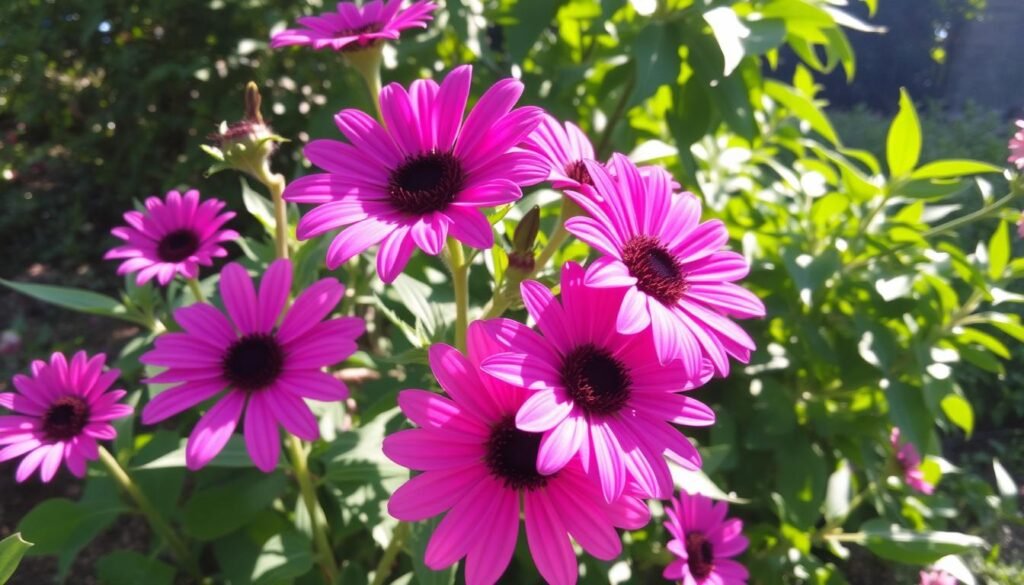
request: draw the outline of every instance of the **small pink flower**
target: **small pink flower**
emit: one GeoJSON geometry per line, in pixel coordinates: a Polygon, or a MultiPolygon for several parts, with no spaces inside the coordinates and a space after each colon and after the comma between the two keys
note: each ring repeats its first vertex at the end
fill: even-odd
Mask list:
{"type": "Polygon", "coordinates": [[[548,174],[536,155],[516,147],[538,123],[542,110],[535,107],[512,108],[525,88],[518,80],[503,79],[486,91],[463,122],[473,72],[469,65],[454,69],[440,84],[425,79],[413,82],[408,91],[395,82],[382,89],[380,101],[385,126],[355,108],[341,111],[334,120],[349,142],[316,139],[303,149],[310,161],[327,171],[299,178],[288,185],[283,196],[290,201],[318,205],[301,219],[297,232],[300,239],[307,239],[344,227],[327,250],[327,266],[333,269],[370,247],[380,243],[376,267],[383,282],[392,282],[402,271],[417,247],[432,256],[440,253],[448,235],[474,248],[489,249],[494,243],[492,227],[481,209],[515,201],[522,196],[521,187],[538,183],[548,174]]]}
{"type": "Polygon", "coordinates": [[[225,204],[217,199],[209,199],[200,203],[198,190],[188,190],[183,197],[177,190],[168,192],[164,201],[154,196],[145,200],[146,212],[130,211],[123,215],[128,226],[114,228],[111,233],[126,243],[107,252],[105,259],[124,259],[117,271],[118,274],[137,273],[136,280],[139,286],[155,277],[160,284],[166,286],[178,273],[186,278],[197,278],[200,265],[211,266],[213,258],[224,257],[228,252],[219,244],[239,238],[239,234],[232,230],[219,229],[236,214],[232,212],[219,213],[225,204]]]}
{"type": "Polygon", "coordinates": [[[404,521],[418,521],[445,514],[426,547],[425,564],[435,570],[442,569],[465,557],[466,584],[489,585],[499,580],[513,556],[522,518],[530,554],[544,580],[555,585],[569,585],[577,582],[577,561],[569,536],[586,552],[602,560],[611,560],[621,552],[622,542],[615,528],[638,529],[649,521],[649,511],[640,498],[626,494],[612,504],[606,503],[595,483],[589,480],[577,462],[551,475],[543,475],[535,468],[542,435],[516,429],[515,416],[529,393],[480,373],[480,361],[497,348],[476,322],[469,328],[467,357],[447,345],[433,345],[429,354],[431,369],[450,398],[423,390],[405,390],[399,394],[398,403],[407,417],[420,428],[400,431],[384,439],[384,453],[397,464],[420,471],[393,494],[387,506],[391,515],[404,521]]]}
{"type": "Polygon", "coordinates": [[[673,538],[667,545],[668,550],[678,557],[664,569],[663,576],[667,579],[687,585],[744,585],[749,577],[748,569],[732,558],[742,553],[748,546],[748,540],[742,533],[743,526],[741,520],[734,518],[727,519],[728,505],[724,502],[716,502],[704,496],[681,491],[678,498],[673,499],[671,508],[666,509],[667,520],[665,526],[673,538]]]}
{"type": "Polygon", "coordinates": [[[1009,142],[1010,156],[1007,161],[1014,165],[1020,170],[1024,170],[1024,120],[1017,120],[1015,123],[1019,129],[1014,135],[1009,142]]]}
{"type": "Polygon", "coordinates": [[[198,303],[175,311],[174,316],[184,332],[163,334],[156,339],[155,348],[139,358],[142,363],[168,368],[146,382],[179,384],[155,396],[143,409],[142,423],[155,424],[228,390],[202,417],[189,437],[186,450],[187,468],[195,470],[204,466],[223,449],[244,412],[244,437],[251,458],[258,468],[268,473],[277,466],[280,448],[279,426],[298,437],[312,441],[320,437],[316,419],[303,400],[338,401],[349,396],[345,384],[321,368],[341,362],[357,349],[355,339],[363,333],[364,323],[358,318],[344,317],[324,320],[343,296],[344,286],[329,277],[310,285],[288,306],[292,281],[292,268],[289,260],[278,260],[269,266],[260,283],[258,294],[247,271],[235,262],[223,267],[219,289],[230,320],[208,303],[198,303]]]}
{"type": "Polygon", "coordinates": [[[426,28],[428,22],[433,19],[433,12],[438,6],[432,1],[418,1],[402,9],[403,0],[372,0],[361,7],[353,2],[338,2],[336,12],[325,12],[319,16],[298,18],[298,22],[303,28],[285,30],[274,35],[271,41],[271,47],[276,48],[293,45],[303,45],[318,49],[331,48],[337,51],[357,51],[384,41],[398,39],[403,30],[414,28],[426,28]]]}
{"type": "Polygon", "coordinates": [[[16,481],[23,482],[38,469],[42,481],[49,483],[63,461],[74,476],[84,477],[87,461],[98,458],[98,440],[114,440],[116,432],[110,421],[131,415],[134,409],[130,406],[118,403],[127,393],[123,390],[107,391],[120,374],[116,368],[104,371],[105,357],[102,353],[91,358],[83,351],[78,351],[70,361],[61,353],[52,354],[49,364],[38,359],[31,364],[31,377],[19,374],[12,379],[17,393],[0,393],[0,406],[14,412],[12,416],[0,416],[0,447],[0,463],[24,455],[16,473],[16,481]]]}
{"type": "Polygon", "coordinates": [[[903,443],[900,438],[900,432],[899,428],[893,428],[890,437],[891,444],[896,453],[896,459],[904,474],[904,482],[913,489],[927,495],[933,494],[934,486],[925,480],[923,473],[920,468],[921,458],[916,448],[909,442],[903,443]]]}
{"type": "Polygon", "coordinates": [[[535,152],[543,158],[549,169],[548,181],[557,189],[570,189],[576,191],[585,191],[592,188],[593,182],[583,161],[596,159],[594,149],[585,133],[576,125],[571,122],[565,122],[564,127],[552,116],[544,114],[537,128],[531,133],[524,144],[524,148],[535,152]]]}
{"type": "Polygon", "coordinates": [[[1017,232],[1019,237],[1024,239],[1024,212],[1023,210],[1017,222],[1017,232]]]}
{"type": "Polygon", "coordinates": [[[660,365],[648,330],[637,334],[619,334],[615,328],[616,312],[623,299],[623,291],[584,286],[584,270],[576,263],[566,263],[562,268],[560,304],[546,286],[533,280],[521,283],[523,301],[542,335],[510,318],[485,321],[479,323],[503,348],[481,362],[483,371],[507,383],[532,390],[516,416],[518,429],[541,434],[537,467],[542,474],[555,474],[579,454],[583,467],[597,477],[607,502],[620,496],[630,477],[634,479],[646,497],[665,498],[672,494],[672,480],[665,456],[690,469],[698,469],[702,459],[692,443],[672,425],[709,426],[715,421],[714,413],[704,403],[678,393],[699,386],[713,375],[708,361],[696,377],[679,361],[660,365]]]}
{"type": "Polygon", "coordinates": [[[920,585],[957,585],[958,582],[956,578],[942,570],[932,570],[928,571],[920,571],[920,585]]]}
{"type": "Polygon", "coordinates": [[[623,155],[615,154],[608,170],[594,161],[585,162],[601,202],[582,197],[575,199],[590,217],[574,217],[566,222],[566,229],[604,255],[589,265],[585,282],[589,286],[625,290],[625,297],[617,313],[616,328],[621,334],[636,333],[651,328],[659,360],[663,363],[682,358],[691,373],[700,372],[704,358],[709,359],[718,373],[725,375],[729,370],[729,355],[746,364],[755,345],[751,337],[729,317],[762,317],[766,313],[762,302],[752,293],[733,283],[747,275],[750,266],[740,254],[722,250],[729,236],[721,220],[700,222],[700,203],[691,193],[674,194],[667,173],[642,173],[623,155]]]}

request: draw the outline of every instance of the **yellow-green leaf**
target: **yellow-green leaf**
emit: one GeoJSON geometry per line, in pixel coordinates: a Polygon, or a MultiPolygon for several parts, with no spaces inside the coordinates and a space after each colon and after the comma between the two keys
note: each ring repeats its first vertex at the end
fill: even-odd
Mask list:
{"type": "Polygon", "coordinates": [[[893,177],[901,177],[909,175],[915,168],[919,159],[922,141],[920,124],[915,107],[909,95],[905,89],[901,89],[899,111],[892,123],[888,132],[886,152],[890,173],[893,177]]]}

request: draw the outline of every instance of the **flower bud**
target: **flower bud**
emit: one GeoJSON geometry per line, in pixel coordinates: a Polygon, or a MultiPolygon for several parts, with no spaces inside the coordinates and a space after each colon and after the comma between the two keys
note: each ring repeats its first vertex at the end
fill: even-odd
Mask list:
{"type": "Polygon", "coordinates": [[[510,279],[518,282],[527,277],[534,271],[535,265],[534,245],[540,228],[540,210],[539,206],[533,206],[522,218],[514,231],[512,241],[512,250],[508,255],[509,266],[508,271],[510,279]]]}
{"type": "Polygon", "coordinates": [[[282,137],[275,135],[265,123],[260,110],[262,99],[257,85],[253,82],[249,82],[246,87],[244,102],[244,119],[229,125],[226,121],[221,123],[218,131],[208,137],[215,142],[215,146],[203,145],[201,148],[216,160],[206,174],[212,174],[228,168],[247,173],[259,179],[269,166],[269,159],[276,147],[276,143],[286,141],[282,137]]]}

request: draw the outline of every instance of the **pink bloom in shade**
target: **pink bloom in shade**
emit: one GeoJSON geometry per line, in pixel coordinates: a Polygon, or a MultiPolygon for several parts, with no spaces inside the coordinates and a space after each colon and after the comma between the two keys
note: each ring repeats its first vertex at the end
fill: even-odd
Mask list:
{"type": "Polygon", "coordinates": [[[329,277],[310,285],[288,306],[293,270],[288,260],[277,260],[268,267],[257,291],[246,270],[236,263],[227,264],[221,272],[220,293],[229,318],[209,304],[199,303],[176,310],[173,316],[184,332],[163,334],[155,340],[155,348],[139,358],[142,363],[168,368],[146,382],[179,384],[155,396],[143,409],[143,424],[155,424],[228,390],[226,394],[204,414],[189,437],[186,450],[186,464],[192,471],[202,467],[220,452],[232,434],[244,410],[244,439],[256,467],[268,473],[276,467],[280,446],[278,426],[303,439],[314,441],[319,437],[318,422],[303,400],[338,401],[348,397],[346,385],[321,369],[342,361],[356,350],[356,339],[364,330],[363,320],[347,317],[324,320],[343,296],[344,286],[329,277]]]}
{"type": "Polygon", "coordinates": [[[305,240],[348,225],[334,240],[327,251],[327,265],[333,269],[371,246],[380,243],[376,264],[381,280],[391,282],[403,270],[416,246],[431,256],[439,254],[448,235],[474,248],[487,249],[493,245],[492,227],[480,209],[519,200],[522,186],[541,182],[548,173],[535,154],[515,147],[538,123],[542,110],[534,107],[511,109],[523,91],[523,84],[511,78],[500,81],[486,91],[463,122],[472,73],[469,65],[454,69],[439,85],[431,80],[416,80],[408,90],[395,83],[382,89],[380,101],[385,127],[358,109],[342,110],[334,119],[349,143],[318,139],[305,147],[305,156],[328,173],[307,175],[289,184],[284,195],[286,200],[319,205],[300,220],[297,236],[305,240]]]}
{"type": "Polygon", "coordinates": [[[955,577],[941,570],[932,570],[930,571],[920,571],[920,585],[957,585],[958,581],[955,577]]]}
{"type": "Polygon", "coordinates": [[[1024,238],[1024,212],[1023,210],[1017,222],[1017,230],[1019,238],[1024,238]]]}
{"type": "Polygon", "coordinates": [[[542,436],[515,428],[515,415],[529,393],[479,373],[480,360],[497,348],[476,322],[470,326],[468,357],[447,345],[433,345],[428,356],[435,376],[450,398],[422,390],[405,390],[397,397],[404,414],[420,428],[401,431],[384,439],[383,452],[398,464],[420,472],[394,492],[388,504],[390,515],[405,521],[419,521],[446,513],[426,547],[425,564],[436,571],[466,558],[466,582],[471,585],[496,583],[508,565],[515,549],[522,509],[529,549],[539,571],[546,582],[557,585],[576,583],[578,570],[570,536],[589,554],[606,561],[621,553],[621,540],[615,528],[637,529],[649,522],[649,512],[642,500],[628,492],[613,503],[606,503],[595,483],[589,480],[578,463],[568,465],[554,475],[542,475],[535,467],[542,436]]]}
{"type": "Polygon", "coordinates": [[[31,365],[31,376],[17,375],[12,379],[17,392],[0,394],[0,407],[13,411],[13,415],[0,417],[0,462],[24,456],[16,471],[16,481],[23,482],[38,469],[42,480],[47,483],[54,477],[62,461],[75,476],[84,477],[87,461],[98,458],[98,440],[114,440],[116,432],[110,421],[133,414],[132,406],[117,403],[127,394],[124,390],[107,391],[120,374],[118,369],[104,370],[106,356],[99,354],[90,359],[84,351],[78,351],[69,362],[62,353],[53,353],[49,363],[37,359],[31,365]]]}
{"type": "Polygon", "coordinates": [[[735,518],[727,519],[728,505],[724,502],[716,502],[704,496],[681,491],[678,498],[673,499],[671,508],[666,509],[667,520],[664,524],[673,538],[667,545],[668,550],[678,557],[664,569],[663,576],[667,579],[687,585],[744,585],[749,577],[748,569],[732,558],[742,553],[748,547],[749,541],[742,533],[742,521],[735,518]]]}
{"type": "Polygon", "coordinates": [[[319,16],[298,18],[298,22],[303,28],[283,30],[271,38],[271,48],[295,45],[309,46],[315,49],[331,48],[337,51],[357,51],[377,44],[385,40],[397,40],[402,31],[411,28],[426,28],[428,22],[433,19],[433,13],[437,6],[433,1],[414,1],[410,7],[402,8],[403,0],[372,0],[361,7],[353,2],[338,2],[336,12],[325,12],[319,16]]]}
{"type": "Polygon", "coordinates": [[[616,330],[627,335],[651,328],[658,357],[664,363],[681,357],[690,372],[699,373],[703,359],[710,359],[716,371],[724,376],[729,370],[729,355],[746,364],[755,345],[749,335],[728,317],[748,318],[765,316],[764,305],[755,295],[733,283],[747,275],[750,266],[740,254],[721,250],[729,235],[721,220],[700,222],[700,203],[691,193],[673,194],[667,173],[649,173],[644,177],[626,157],[617,153],[610,164],[611,173],[595,161],[585,162],[601,202],[578,196],[576,200],[590,217],[574,217],[566,222],[567,230],[603,254],[587,268],[586,285],[626,290],[617,315],[616,330]]]}
{"type": "Polygon", "coordinates": [[[239,234],[233,230],[219,229],[236,214],[232,212],[219,213],[226,205],[218,199],[209,199],[200,203],[198,190],[189,190],[183,195],[172,189],[163,200],[151,196],[145,200],[146,212],[130,211],[123,216],[128,225],[114,228],[111,233],[126,243],[107,252],[104,259],[123,259],[117,274],[136,273],[136,282],[141,285],[155,277],[161,285],[167,285],[177,273],[186,278],[197,278],[200,265],[211,266],[213,258],[224,257],[228,252],[219,244],[239,238],[239,234]]]}
{"type": "Polygon", "coordinates": [[[935,487],[926,480],[920,468],[921,458],[916,448],[909,442],[905,443],[901,441],[899,428],[893,428],[890,435],[891,444],[896,453],[896,459],[904,475],[904,482],[914,490],[929,495],[933,493],[935,487]]]}
{"type": "Polygon", "coordinates": [[[1010,156],[1007,161],[1014,165],[1020,170],[1024,170],[1024,120],[1017,120],[1015,123],[1019,129],[1011,139],[1008,146],[1010,151],[1010,156]]]}
{"type": "Polygon", "coordinates": [[[698,469],[702,459],[692,444],[671,425],[706,426],[714,424],[714,413],[701,402],[677,393],[705,383],[713,374],[709,362],[696,377],[678,360],[663,365],[657,360],[649,331],[626,335],[615,331],[616,312],[625,294],[620,290],[584,286],[584,269],[577,264],[569,262],[562,267],[561,305],[546,286],[532,280],[521,283],[524,305],[543,335],[509,318],[490,320],[480,324],[502,347],[502,351],[482,360],[482,371],[505,382],[533,391],[517,413],[516,426],[525,432],[542,433],[537,468],[543,474],[557,473],[579,453],[583,468],[597,476],[607,502],[619,497],[631,476],[646,497],[669,498],[674,485],[664,455],[690,469],[698,469]]]}

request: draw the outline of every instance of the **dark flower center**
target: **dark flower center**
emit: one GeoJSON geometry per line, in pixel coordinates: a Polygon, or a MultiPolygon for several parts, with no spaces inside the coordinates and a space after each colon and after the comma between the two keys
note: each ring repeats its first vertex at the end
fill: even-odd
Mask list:
{"type": "Polygon", "coordinates": [[[623,407],[630,397],[630,376],[625,366],[609,352],[589,343],[575,348],[564,358],[562,366],[562,381],[573,401],[589,414],[602,415],[613,414],[623,407]]]}
{"type": "Polygon", "coordinates": [[[569,178],[578,183],[593,186],[594,184],[591,176],[586,166],[582,160],[577,160],[566,164],[564,171],[569,178]]]}
{"type": "Polygon", "coordinates": [[[254,391],[262,389],[274,382],[282,371],[285,353],[273,334],[261,333],[253,333],[241,337],[229,347],[223,359],[222,364],[224,377],[235,387],[247,391],[254,391]]]}
{"type": "MultiPolygon", "coordinates": [[[[346,29],[340,29],[334,32],[332,36],[336,38],[351,36],[357,36],[363,34],[380,32],[382,25],[376,21],[356,28],[346,29]]],[[[341,49],[341,52],[355,52],[363,50],[379,43],[379,39],[370,39],[366,40],[359,39],[354,43],[349,43],[341,49]]]]}
{"type": "Polygon", "coordinates": [[[687,284],[678,262],[657,238],[645,235],[638,235],[629,240],[623,248],[623,260],[631,275],[637,279],[637,289],[667,305],[675,304],[687,291],[687,284]]]}
{"type": "Polygon", "coordinates": [[[47,438],[54,440],[65,440],[73,438],[79,435],[89,421],[89,407],[86,401],[76,396],[66,396],[59,399],[52,404],[42,417],[42,427],[47,438]]]}
{"type": "Polygon", "coordinates": [[[421,215],[446,209],[453,201],[462,188],[466,178],[459,160],[449,152],[432,151],[407,158],[390,176],[388,188],[388,195],[393,206],[402,212],[412,215],[421,215]]]}
{"type": "Polygon", "coordinates": [[[533,490],[544,487],[551,476],[544,476],[537,471],[536,464],[542,434],[523,431],[516,428],[514,416],[509,416],[492,427],[491,435],[487,442],[485,462],[493,475],[504,481],[506,487],[518,490],[524,489],[533,490]]]}
{"type": "Polygon", "coordinates": [[[685,546],[688,558],[687,562],[691,575],[698,579],[706,578],[714,569],[714,551],[712,543],[706,537],[703,533],[697,532],[691,532],[686,534],[685,541],[685,546]]]}
{"type": "Polygon", "coordinates": [[[199,246],[199,239],[196,233],[190,229],[181,229],[169,233],[163,236],[159,242],[157,248],[157,254],[160,260],[164,262],[180,262],[186,259],[195,253],[199,246]]]}

